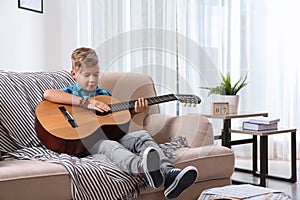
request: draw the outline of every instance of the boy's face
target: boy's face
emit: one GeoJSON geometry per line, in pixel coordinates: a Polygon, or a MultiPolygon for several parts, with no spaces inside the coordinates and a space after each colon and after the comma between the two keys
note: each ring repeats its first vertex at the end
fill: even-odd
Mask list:
{"type": "Polygon", "coordinates": [[[98,84],[99,72],[99,67],[100,66],[96,65],[92,67],[82,67],[81,70],[77,71],[77,72],[73,70],[71,72],[72,77],[76,80],[77,80],[78,84],[85,90],[90,92],[94,92],[98,84]]]}

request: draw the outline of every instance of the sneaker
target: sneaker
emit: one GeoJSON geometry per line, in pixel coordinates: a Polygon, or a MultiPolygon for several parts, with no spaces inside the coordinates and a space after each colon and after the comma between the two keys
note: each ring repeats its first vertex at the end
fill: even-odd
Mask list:
{"type": "Polygon", "coordinates": [[[163,176],[160,170],[160,157],[158,152],[152,147],[148,147],[144,152],[141,164],[141,174],[142,176],[149,185],[154,188],[157,188],[162,184],[163,180],[163,176]]]}
{"type": "Polygon", "coordinates": [[[165,189],[164,193],[165,197],[169,199],[178,197],[182,192],[194,183],[197,177],[198,173],[197,169],[196,168],[192,166],[189,166],[183,169],[183,170],[175,168],[170,171],[167,175],[166,177],[164,187],[165,185],[165,189]]]}

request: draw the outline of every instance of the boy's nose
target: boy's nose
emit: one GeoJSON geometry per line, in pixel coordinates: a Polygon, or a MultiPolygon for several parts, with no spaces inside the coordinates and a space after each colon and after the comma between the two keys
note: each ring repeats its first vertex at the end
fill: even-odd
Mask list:
{"type": "Polygon", "coordinates": [[[90,77],[89,81],[91,82],[95,82],[96,80],[96,78],[94,77],[90,77]]]}

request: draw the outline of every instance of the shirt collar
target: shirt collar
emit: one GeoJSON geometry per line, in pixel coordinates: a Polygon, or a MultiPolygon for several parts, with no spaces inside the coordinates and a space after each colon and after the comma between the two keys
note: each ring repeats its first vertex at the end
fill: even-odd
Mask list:
{"type": "Polygon", "coordinates": [[[78,83],[77,81],[74,86],[74,89],[79,96],[86,98],[94,97],[95,96],[95,92],[96,90],[92,93],[89,92],[83,89],[78,83]]]}

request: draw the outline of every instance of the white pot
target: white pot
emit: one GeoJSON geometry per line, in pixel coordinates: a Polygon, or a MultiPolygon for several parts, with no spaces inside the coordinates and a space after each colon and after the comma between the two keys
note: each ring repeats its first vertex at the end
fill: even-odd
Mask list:
{"type": "Polygon", "coordinates": [[[239,99],[239,95],[222,95],[222,101],[230,103],[229,104],[229,114],[236,114],[238,110],[239,99]]]}

